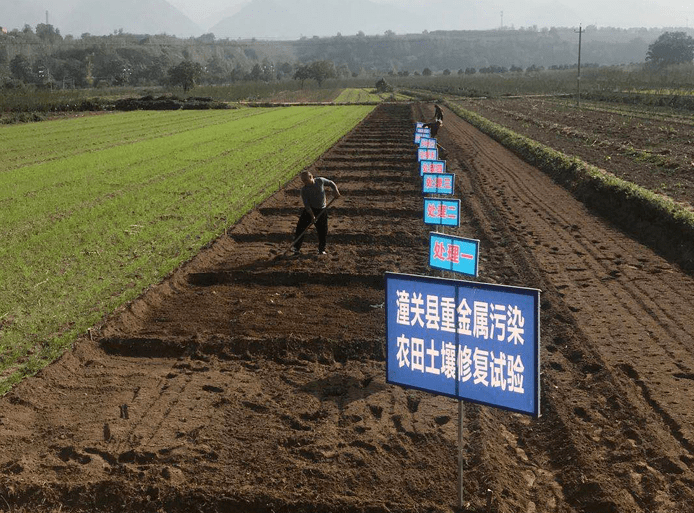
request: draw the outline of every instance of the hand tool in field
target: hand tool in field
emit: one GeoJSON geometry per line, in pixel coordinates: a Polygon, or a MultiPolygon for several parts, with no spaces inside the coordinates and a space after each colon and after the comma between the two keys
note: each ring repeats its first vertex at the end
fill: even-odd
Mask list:
{"type": "Polygon", "coordinates": [[[275,258],[284,257],[289,251],[291,251],[294,246],[299,239],[304,236],[311,226],[313,226],[321,215],[328,210],[329,206],[330,207],[338,197],[333,197],[328,203],[324,209],[319,213],[301,233],[299,236],[297,236],[290,246],[282,253],[275,258]]]}

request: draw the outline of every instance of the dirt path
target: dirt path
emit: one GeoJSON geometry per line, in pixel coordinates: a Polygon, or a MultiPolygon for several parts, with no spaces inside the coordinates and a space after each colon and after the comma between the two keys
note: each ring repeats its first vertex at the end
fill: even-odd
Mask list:
{"type": "MultiPolygon", "coordinates": [[[[114,318],[56,363],[0,399],[0,511],[206,511],[451,511],[457,502],[457,404],[452,400],[385,384],[383,274],[388,271],[430,275],[426,268],[428,230],[422,222],[421,188],[412,141],[413,120],[432,117],[430,106],[383,105],[318,161],[312,171],[337,181],[343,196],[331,210],[328,256],[318,257],[313,234],[298,257],[276,258],[287,248],[299,210],[298,180],[247,216],[226,235],[114,318]]],[[[469,512],[496,511],[509,512],[694,512],[694,464],[693,401],[688,389],[694,376],[693,279],[596,218],[544,176],[448,112],[438,141],[446,148],[449,170],[456,173],[465,219],[456,234],[481,239],[481,280],[542,289],[542,416],[539,420],[471,404],[465,407],[465,496],[469,512]]]]}

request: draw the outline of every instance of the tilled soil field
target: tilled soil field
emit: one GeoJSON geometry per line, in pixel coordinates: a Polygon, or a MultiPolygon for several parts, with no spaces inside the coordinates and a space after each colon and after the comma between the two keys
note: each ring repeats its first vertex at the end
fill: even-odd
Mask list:
{"type": "Polygon", "coordinates": [[[694,116],[667,109],[650,109],[599,102],[582,102],[582,109],[577,109],[575,103],[542,98],[525,97],[521,98],[470,100],[461,101],[460,105],[521,134],[570,155],[575,155],[587,162],[626,180],[690,206],[694,206],[694,116]]]}
{"type": "MultiPolygon", "coordinates": [[[[336,181],[343,195],[331,209],[328,255],[318,256],[313,232],[298,256],[284,257],[300,208],[298,179],[246,216],[224,236],[82,340],[59,360],[0,399],[0,511],[148,511],[341,512],[453,511],[457,503],[457,404],[454,400],[385,384],[384,272],[431,274],[427,268],[428,228],[423,224],[421,186],[412,139],[414,121],[433,117],[431,105],[384,104],[317,161],[311,171],[336,181]]],[[[537,419],[477,405],[464,406],[464,512],[694,513],[694,396],[688,391],[694,379],[694,282],[688,274],[592,215],[554,182],[448,112],[438,140],[446,148],[448,169],[455,173],[464,216],[455,234],[481,240],[481,281],[542,289],[542,417],[537,419]]]]}

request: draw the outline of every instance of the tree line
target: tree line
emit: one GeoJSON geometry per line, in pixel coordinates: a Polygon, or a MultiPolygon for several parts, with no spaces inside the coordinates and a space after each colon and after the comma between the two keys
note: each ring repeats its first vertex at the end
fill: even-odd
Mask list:
{"type": "MultiPolygon", "coordinates": [[[[196,38],[181,39],[166,35],[138,35],[119,32],[106,36],[83,34],[78,38],[62,36],[57,28],[47,24],[38,24],[35,29],[30,26],[0,34],[0,85],[9,88],[30,84],[49,87],[93,87],[119,85],[181,85],[186,91],[196,84],[223,84],[241,81],[273,81],[293,79],[300,81],[313,80],[320,85],[327,79],[337,77],[389,75],[412,75],[532,72],[547,69],[567,69],[576,66],[578,50],[576,34],[573,29],[536,29],[481,31],[439,31],[399,36],[389,31],[381,36],[366,36],[362,32],[353,36],[317,37],[284,42],[217,40],[212,33],[196,38]]],[[[612,65],[617,63],[640,62],[657,69],[676,63],[691,62],[694,49],[691,36],[684,32],[668,32],[652,29],[600,29],[590,26],[584,32],[582,54],[584,66],[612,65]]]]}

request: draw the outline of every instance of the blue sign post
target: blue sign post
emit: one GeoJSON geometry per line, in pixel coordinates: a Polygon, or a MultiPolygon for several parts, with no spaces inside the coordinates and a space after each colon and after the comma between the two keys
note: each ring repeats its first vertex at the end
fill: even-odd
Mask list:
{"type": "Polygon", "coordinates": [[[419,145],[422,137],[427,137],[428,139],[431,135],[431,130],[428,128],[418,128],[416,131],[414,140],[415,144],[419,145]]]}
{"type": "Polygon", "coordinates": [[[436,269],[455,272],[477,277],[478,273],[479,240],[469,239],[438,233],[430,232],[429,266],[436,269]]]}
{"type": "Polygon", "coordinates": [[[427,137],[421,137],[419,143],[419,148],[426,148],[433,149],[437,148],[437,141],[435,138],[427,137]]]}
{"type": "Polygon", "coordinates": [[[431,194],[452,195],[454,192],[454,183],[455,175],[451,174],[423,173],[423,194],[431,194]]]}
{"type": "Polygon", "coordinates": [[[387,346],[386,379],[389,383],[539,417],[540,413],[540,357],[539,290],[421,276],[386,273],[386,301],[385,305],[387,346]]]}
{"type": "Polygon", "coordinates": [[[418,153],[418,161],[427,160],[438,160],[438,148],[422,148],[420,147],[417,149],[418,153]]]}
{"type": "Polygon", "coordinates": [[[442,174],[446,173],[446,161],[438,160],[420,160],[420,175],[423,175],[425,173],[433,173],[442,174]]]}
{"type": "Polygon", "coordinates": [[[429,225],[450,226],[458,227],[460,223],[460,200],[445,200],[426,198],[424,200],[424,223],[429,225]]]}

